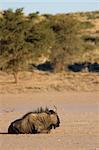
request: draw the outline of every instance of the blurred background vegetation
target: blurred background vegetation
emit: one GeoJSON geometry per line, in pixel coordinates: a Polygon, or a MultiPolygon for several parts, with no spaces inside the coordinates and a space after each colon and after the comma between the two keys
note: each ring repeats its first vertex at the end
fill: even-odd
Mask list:
{"type": "Polygon", "coordinates": [[[50,72],[57,72],[68,71],[71,65],[75,64],[75,63],[84,65],[84,68],[91,64],[99,64],[99,11],[82,13],[84,12],[77,13],[63,14],[50,15],[52,14],[46,14],[40,15],[39,12],[32,13],[27,16],[25,16],[23,12],[23,8],[19,8],[14,11],[11,9],[5,10],[2,12],[0,12],[0,70],[13,74],[16,84],[18,81],[18,72],[26,70],[36,69],[40,69],[41,68],[40,64],[44,64],[43,67],[48,67],[50,72]]]}

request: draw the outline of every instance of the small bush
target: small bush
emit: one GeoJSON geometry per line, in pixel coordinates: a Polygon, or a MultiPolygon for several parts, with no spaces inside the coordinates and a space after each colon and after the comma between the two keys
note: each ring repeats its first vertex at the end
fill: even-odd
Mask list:
{"type": "Polygon", "coordinates": [[[94,43],[95,44],[99,43],[99,36],[89,35],[84,35],[81,37],[83,41],[84,40],[86,42],[94,43]]]}
{"type": "Polygon", "coordinates": [[[89,43],[85,43],[84,45],[84,49],[85,51],[89,50],[93,50],[95,47],[96,46],[89,43]]]}
{"type": "Polygon", "coordinates": [[[95,25],[88,21],[84,22],[81,22],[80,25],[81,30],[82,29],[87,29],[95,27],[93,26],[95,25]]]}

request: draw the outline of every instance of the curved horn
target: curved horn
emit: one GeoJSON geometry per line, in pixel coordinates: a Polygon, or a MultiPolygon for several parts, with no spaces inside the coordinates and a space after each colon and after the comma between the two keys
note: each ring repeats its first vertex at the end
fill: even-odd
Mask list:
{"type": "Polygon", "coordinates": [[[54,104],[55,112],[57,112],[57,108],[54,104]]]}

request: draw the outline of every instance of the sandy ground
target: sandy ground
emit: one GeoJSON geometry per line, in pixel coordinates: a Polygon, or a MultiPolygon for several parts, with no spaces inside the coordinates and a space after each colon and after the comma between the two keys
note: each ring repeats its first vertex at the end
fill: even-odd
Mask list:
{"type": "Polygon", "coordinates": [[[6,149],[13,150],[99,150],[99,92],[68,92],[64,91],[58,92],[54,91],[42,92],[44,91],[40,92],[15,94],[8,93],[0,95],[0,149],[3,150],[8,150],[6,149]],[[53,129],[50,134],[27,135],[10,135],[6,134],[9,124],[14,120],[21,117],[24,114],[35,109],[40,106],[44,106],[42,107],[48,106],[48,107],[53,109],[53,105],[56,105],[58,110],[57,110],[60,117],[61,123],[60,127],[55,130],[53,129]]]}

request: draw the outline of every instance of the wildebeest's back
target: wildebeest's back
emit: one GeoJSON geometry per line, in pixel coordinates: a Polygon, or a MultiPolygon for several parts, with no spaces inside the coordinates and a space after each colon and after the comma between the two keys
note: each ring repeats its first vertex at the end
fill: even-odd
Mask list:
{"type": "Polygon", "coordinates": [[[33,113],[32,113],[27,116],[28,118],[29,123],[30,123],[32,126],[33,124],[35,129],[38,133],[44,131],[42,130],[46,130],[49,129],[51,122],[50,114],[49,116],[47,113],[43,112],[41,113],[37,113],[39,114],[33,113]]]}

